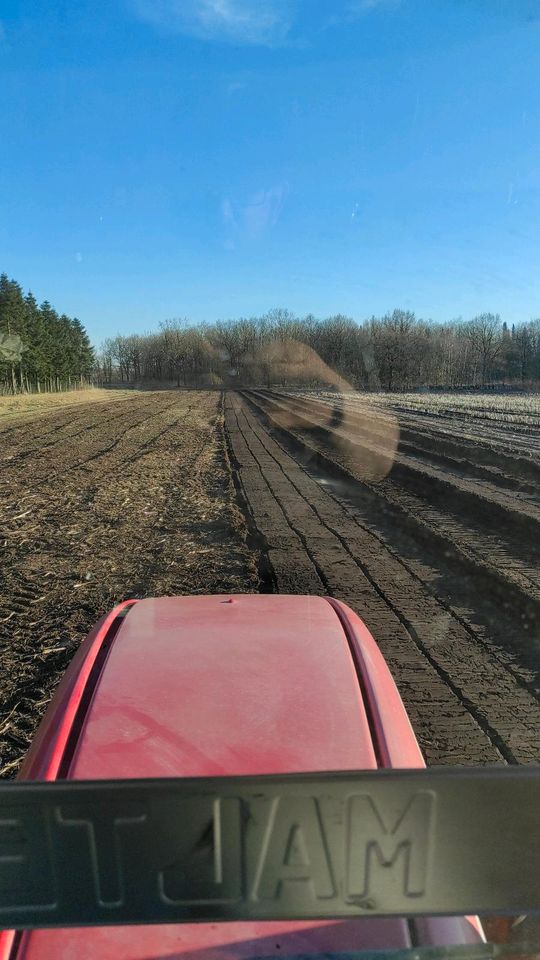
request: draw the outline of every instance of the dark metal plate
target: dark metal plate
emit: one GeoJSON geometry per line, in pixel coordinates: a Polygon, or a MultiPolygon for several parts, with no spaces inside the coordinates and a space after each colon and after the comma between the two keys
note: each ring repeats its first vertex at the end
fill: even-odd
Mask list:
{"type": "Polygon", "coordinates": [[[540,768],[438,769],[234,778],[101,782],[14,783],[0,786],[0,926],[20,928],[27,927],[245,919],[322,918],[395,915],[488,913],[509,914],[540,912],[540,768]]]}

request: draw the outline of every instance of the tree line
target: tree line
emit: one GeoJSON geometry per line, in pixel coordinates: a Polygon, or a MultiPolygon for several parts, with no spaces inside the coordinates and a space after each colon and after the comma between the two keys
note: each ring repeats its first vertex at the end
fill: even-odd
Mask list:
{"type": "Polygon", "coordinates": [[[47,300],[39,305],[30,291],[25,295],[20,285],[3,273],[0,277],[0,393],[13,393],[61,390],[91,382],[95,373],[95,356],[87,333],[79,320],[57,312],[47,300]]]}
{"type": "Polygon", "coordinates": [[[285,309],[275,309],[260,317],[242,318],[206,324],[192,324],[187,319],[162,322],[158,331],[142,335],[116,336],[105,341],[97,357],[96,375],[101,383],[145,384],[160,383],[181,386],[225,386],[244,385],[328,387],[394,391],[412,390],[422,387],[445,388],[480,388],[505,384],[537,389],[540,383],[540,318],[509,326],[497,314],[483,313],[471,319],[440,323],[418,318],[413,312],[397,309],[380,317],[373,316],[361,323],[340,314],[322,320],[312,315],[299,317],[285,309]]]}
{"type": "Polygon", "coordinates": [[[536,389],[540,384],[540,318],[509,325],[496,314],[484,312],[471,319],[439,323],[417,317],[413,311],[396,309],[380,317],[373,316],[360,323],[342,313],[326,318],[296,315],[285,309],[274,309],[261,316],[195,324],[186,319],[165,320],[155,332],[107,338],[96,356],[81,321],[58,313],[47,300],[39,306],[30,292],[25,295],[20,285],[3,273],[0,277],[0,393],[64,389],[82,383],[199,386],[264,385],[399,390],[421,388],[479,388],[504,384],[536,389]]]}

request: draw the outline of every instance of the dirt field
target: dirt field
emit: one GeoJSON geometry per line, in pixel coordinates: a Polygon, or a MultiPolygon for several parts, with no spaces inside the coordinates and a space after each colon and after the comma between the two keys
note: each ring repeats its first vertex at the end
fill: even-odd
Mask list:
{"type": "Polygon", "coordinates": [[[261,391],[230,393],[165,391],[149,393],[100,393],[30,409],[23,403],[0,418],[0,743],[2,776],[13,776],[57,682],[81,639],[101,614],[122,598],[172,593],[270,591],[332,594],[348,602],[367,622],[390,664],[429,763],[539,762],[540,758],[540,506],[540,419],[534,404],[496,416],[479,403],[401,397],[317,396],[261,391]]]}
{"type": "Polygon", "coordinates": [[[13,395],[0,396],[0,422],[1,426],[6,426],[6,419],[15,417],[18,421],[24,418],[32,418],[39,415],[51,413],[57,410],[91,403],[124,399],[133,395],[132,390],[115,390],[114,394],[107,390],[96,387],[66,392],[13,395]]]}
{"type": "Polygon", "coordinates": [[[84,634],[100,616],[120,599],[165,593],[248,592],[257,589],[257,571],[244,542],[244,523],[237,509],[223,441],[220,393],[159,393],[94,396],[82,403],[41,406],[32,418],[26,409],[0,420],[0,547],[2,554],[0,577],[0,765],[4,776],[13,775],[56,684],[84,634]]]}
{"type": "Polygon", "coordinates": [[[402,401],[369,403],[357,397],[315,397],[251,391],[226,398],[226,423],[234,462],[255,531],[268,557],[267,589],[332,594],[348,602],[365,620],[381,646],[395,677],[429,763],[539,762],[540,756],[540,586],[539,427],[533,422],[500,421],[477,410],[426,412],[402,401]]]}

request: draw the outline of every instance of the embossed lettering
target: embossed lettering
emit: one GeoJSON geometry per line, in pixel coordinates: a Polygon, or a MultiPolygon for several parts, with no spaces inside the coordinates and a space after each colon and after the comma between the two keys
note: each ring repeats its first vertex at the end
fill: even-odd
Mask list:
{"type": "Polygon", "coordinates": [[[316,799],[311,797],[280,797],[273,800],[252,892],[253,899],[277,899],[295,894],[310,898],[328,898],[335,895],[335,889],[320,812],[316,799]]]}
{"type": "MultiPolygon", "coordinates": [[[[125,894],[125,886],[122,867],[120,831],[131,825],[144,824],[146,820],[146,814],[134,805],[121,806],[117,803],[103,804],[97,808],[90,804],[80,802],[76,805],[68,805],[57,808],[56,818],[60,827],[72,829],[77,828],[86,834],[92,883],[97,903],[105,908],[123,905],[125,894]]],[[[83,880],[82,871],[78,871],[78,879],[83,880]]]]}
{"type": "Polygon", "coordinates": [[[377,806],[371,796],[365,795],[350,797],[348,804],[348,842],[347,899],[353,899],[387,895],[391,887],[397,884],[400,892],[409,897],[421,896],[425,891],[430,836],[434,814],[435,799],[432,791],[420,791],[413,795],[406,806],[398,810],[389,803],[377,806]]]}
{"type": "Polygon", "coordinates": [[[238,900],[242,895],[242,860],[240,818],[240,802],[235,798],[203,798],[176,803],[174,816],[169,816],[168,822],[178,827],[169,834],[170,855],[171,861],[159,873],[159,889],[162,900],[167,904],[216,903],[238,900]]]}

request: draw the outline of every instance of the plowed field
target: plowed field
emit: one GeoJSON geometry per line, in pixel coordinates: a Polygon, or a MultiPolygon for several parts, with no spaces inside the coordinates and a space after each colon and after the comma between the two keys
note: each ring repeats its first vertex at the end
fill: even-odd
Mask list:
{"type": "Polygon", "coordinates": [[[331,594],[346,601],[362,616],[378,641],[395,676],[427,759],[431,763],[539,762],[540,758],[540,532],[538,427],[482,421],[482,417],[425,415],[406,408],[388,409],[353,398],[311,397],[264,391],[230,395],[226,401],[226,422],[233,458],[255,530],[268,557],[268,589],[331,594]]]}
{"type": "Polygon", "coordinates": [[[243,538],[244,522],[237,508],[223,441],[220,393],[161,392],[136,394],[36,413],[35,417],[9,417],[0,427],[0,766],[4,775],[13,775],[56,684],[80,641],[95,621],[120,599],[173,593],[238,592],[257,590],[257,572],[243,538]]]}
{"type": "Polygon", "coordinates": [[[437,764],[540,762],[540,428],[533,414],[500,422],[482,409],[423,411],[417,403],[259,390],[224,394],[203,391],[112,394],[102,399],[11,415],[0,424],[0,742],[2,775],[13,776],[60,676],[89,627],[119,599],[162,594],[269,591],[330,594],[346,601],[367,623],[381,647],[398,684],[428,762],[437,764]]]}

